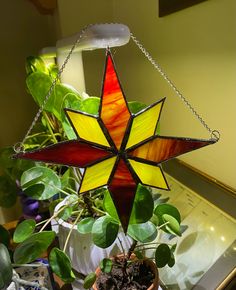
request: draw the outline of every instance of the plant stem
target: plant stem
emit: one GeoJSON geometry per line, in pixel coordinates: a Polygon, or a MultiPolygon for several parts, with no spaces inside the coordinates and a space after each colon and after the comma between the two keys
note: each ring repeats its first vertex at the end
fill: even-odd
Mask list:
{"type": "Polygon", "coordinates": [[[51,135],[54,142],[54,143],[58,143],[57,139],[56,139],[52,130],[52,125],[50,120],[46,113],[46,112],[43,111],[42,113],[47,122],[45,123],[47,123],[47,127],[51,135]]]}
{"type": "Polygon", "coordinates": [[[80,214],[78,215],[76,219],[73,223],[67,237],[64,245],[63,252],[65,252],[67,245],[69,241],[70,237],[72,233],[72,231],[74,228],[74,227],[80,218],[84,211],[85,210],[81,210],[80,214]]]}
{"type": "Polygon", "coordinates": [[[66,208],[70,206],[70,204],[66,205],[65,205],[60,208],[55,214],[53,214],[51,218],[49,218],[42,228],[41,228],[39,232],[42,232],[45,228],[51,221],[52,220],[57,217],[60,212],[61,212],[66,208]]]}
{"type": "Polygon", "coordinates": [[[169,225],[169,222],[165,222],[167,223],[164,223],[158,227],[158,230],[167,225],[168,223],[169,225]]]}
{"type": "Polygon", "coordinates": [[[124,256],[125,258],[125,252],[121,239],[118,237],[119,242],[124,256]]]}
{"type": "Polygon", "coordinates": [[[136,247],[137,245],[137,241],[135,240],[133,240],[133,242],[130,248],[129,249],[127,255],[127,257],[129,260],[132,253],[136,247]]]}
{"type": "Polygon", "coordinates": [[[91,207],[91,208],[98,212],[102,214],[103,214],[107,213],[99,209],[94,206],[91,207]]]}
{"type": "MultiPolygon", "coordinates": [[[[146,243],[138,245],[137,244],[135,248],[139,248],[142,247],[140,248],[145,247],[151,245],[158,245],[163,243],[159,242],[151,242],[153,243],[149,242],[151,243],[146,243]]],[[[168,243],[164,243],[170,246],[173,246],[173,244],[168,243]]]]}

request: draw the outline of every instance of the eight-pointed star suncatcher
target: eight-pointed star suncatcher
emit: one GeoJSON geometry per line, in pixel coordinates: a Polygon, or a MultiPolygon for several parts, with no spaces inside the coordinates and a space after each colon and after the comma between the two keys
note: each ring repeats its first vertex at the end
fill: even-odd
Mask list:
{"type": "Polygon", "coordinates": [[[76,167],[85,168],[78,193],[82,193],[107,185],[115,205],[122,227],[126,233],[128,224],[138,183],[168,190],[169,188],[161,168],[161,163],[169,159],[215,142],[212,140],[201,140],[186,138],[171,137],[161,136],[156,134],[156,129],[164,102],[163,99],[149,106],[136,114],[131,114],[129,109],[118,78],[110,51],[107,52],[103,86],[100,107],[98,116],[91,115],[86,113],[69,109],[65,109],[66,114],[78,137],[77,139],[58,143],[44,148],[28,152],[18,153],[16,157],[76,167]]]}

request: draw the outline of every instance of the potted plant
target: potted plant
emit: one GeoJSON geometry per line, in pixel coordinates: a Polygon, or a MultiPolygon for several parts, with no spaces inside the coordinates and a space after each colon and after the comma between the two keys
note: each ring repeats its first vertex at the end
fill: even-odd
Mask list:
{"type": "MultiPolygon", "coordinates": [[[[95,269],[101,259],[122,250],[119,240],[123,240],[122,247],[127,251],[131,244],[131,239],[124,238],[124,234],[119,232],[120,228],[118,217],[111,198],[106,188],[101,188],[90,192],[86,195],[77,195],[78,185],[82,177],[79,170],[56,165],[37,163],[27,160],[13,159],[9,158],[13,153],[13,148],[8,147],[1,150],[1,166],[4,173],[1,177],[5,186],[1,186],[2,195],[11,193],[15,200],[18,192],[22,201],[25,220],[19,224],[15,232],[14,240],[18,245],[14,253],[14,261],[20,264],[30,263],[44,253],[55,239],[56,235],[48,226],[55,220],[61,225],[59,238],[62,249],[54,247],[50,254],[50,264],[55,273],[66,282],[72,282],[76,276],[83,277],[95,269]],[[81,237],[89,236],[89,244],[88,251],[90,256],[84,259],[92,266],[84,270],[71,265],[71,260],[76,260],[75,249],[80,247],[70,245],[74,231],[81,237]],[[45,218],[42,214],[47,206],[51,215],[45,218]],[[110,234],[105,241],[103,237],[107,230],[110,234]],[[67,250],[72,248],[72,254],[67,250]],[[96,253],[92,252],[96,247],[96,253]],[[98,254],[99,248],[101,254],[98,254]]],[[[72,88],[58,81],[49,102],[45,106],[40,120],[38,120],[32,132],[26,139],[24,145],[26,150],[30,150],[68,139],[74,139],[75,135],[68,122],[64,113],[63,107],[79,109],[91,114],[96,114],[98,110],[100,99],[95,97],[82,97],[72,88]]],[[[47,66],[39,57],[29,57],[26,64],[27,77],[26,82],[28,90],[38,105],[41,106],[44,98],[57,72],[56,66],[47,66]]],[[[132,224],[145,222],[153,216],[153,202],[151,191],[147,188],[140,186],[136,195],[131,220],[132,224]],[[148,210],[142,211],[144,207],[148,210]]],[[[136,102],[129,102],[130,111],[135,113],[143,109],[146,105],[136,102]]],[[[78,265],[84,265],[83,261],[78,265]]]]}
{"type": "MultiPolygon", "coordinates": [[[[157,289],[159,284],[159,280],[157,268],[167,266],[172,267],[175,263],[174,253],[177,243],[177,237],[181,235],[181,230],[180,223],[181,219],[179,211],[173,206],[167,203],[163,203],[160,194],[151,193],[150,189],[140,185],[132,214],[126,237],[132,240],[132,244],[127,251],[122,246],[123,241],[120,241],[122,251],[120,255],[102,259],[96,271],[91,273],[85,277],[84,284],[84,288],[88,289],[93,286],[94,290],[119,289],[157,289]],[[172,236],[171,242],[167,243],[160,239],[161,231],[167,236],[172,236]]],[[[105,231],[100,231],[101,235],[94,233],[94,243],[103,248],[110,244],[105,231]]],[[[111,204],[106,216],[100,219],[111,219],[118,224],[119,221],[114,207],[111,204]]],[[[96,223],[94,228],[97,228],[96,223]]]]}

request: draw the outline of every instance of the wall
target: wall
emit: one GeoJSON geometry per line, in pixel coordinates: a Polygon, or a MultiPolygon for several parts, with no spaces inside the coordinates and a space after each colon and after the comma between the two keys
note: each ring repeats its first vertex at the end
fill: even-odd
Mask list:
{"type": "MultiPolygon", "coordinates": [[[[158,17],[157,0],[144,1],[140,0],[114,0],[113,13],[114,21],[125,23],[150,52],[154,59],[158,60],[169,76],[180,90],[211,127],[220,131],[221,137],[220,141],[216,144],[185,155],[180,158],[189,164],[210,175],[231,187],[236,188],[235,170],[236,152],[235,146],[236,142],[235,128],[236,120],[235,110],[236,106],[236,87],[235,83],[236,77],[236,2],[232,0],[215,0],[207,1],[162,18],[158,17]]],[[[161,120],[161,127],[162,133],[175,136],[190,136],[200,138],[208,138],[208,133],[177,97],[132,43],[130,46],[121,50],[116,55],[127,95],[131,98],[142,100],[150,103],[159,98],[167,95],[167,99],[161,120]]]]}
{"type": "MultiPolygon", "coordinates": [[[[22,0],[1,1],[0,34],[1,39],[0,54],[1,71],[0,84],[0,98],[1,102],[0,111],[0,147],[12,145],[21,140],[29,127],[36,113],[36,107],[31,97],[27,94],[25,86],[25,60],[28,55],[37,55],[41,48],[55,44],[56,36],[54,32],[54,21],[52,16],[44,16],[40,15],[30,1],[22,0]]],[[[17,204],[14,209],[6,210],[0,210],[0,223],[16,218],[19,213],[19,207],[17,204]]]]}
{"type": "MultiPolygon", "coordinates": [[[[145,1],[141,0],[85,1],[74,0],[69,3],[64,0],[59,0],[60,21],[63,36],[73,33],[90,23],[105,22],[117,22],[127,24],[131,30],[150,52],[154,59],[158,60],[170,78],[212,129],[220,130],[221,140],[216,144],[185,155],[180,158],[189,164],[215,178],[231,187],[236,188],[235,171],[234,166],[236,159],[236,137],[234,130],[236,119],[235,111],[236,103],[236,88],[235,84],[236,70],[236,40],[235,36],[236,28],[236,2],[232,0],[210,0],[162,18],[158,18],[158,0],[145,1]]],[[[163,134],[177,136],[186,136],[200,138],[209,138],[208,132],[191,113],[132,42],[128,45],[115,50],[115,58],[122,85],[129,100],[136,99],[150,104],[163,96],[167,97],[161,120],[161,129],[163,134]]],[[[85,53],[85,67],[87,90],[90,94],[100,95],[100,81],[103,68],[102,62],[104,58],[100,52],[85,53]]]]}

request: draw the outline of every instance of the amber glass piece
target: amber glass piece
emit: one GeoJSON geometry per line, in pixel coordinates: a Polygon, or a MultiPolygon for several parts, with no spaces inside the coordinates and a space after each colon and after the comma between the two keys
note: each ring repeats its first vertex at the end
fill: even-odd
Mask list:
{"type": "Polygon", "coordinates": [[[140,113],[136,114],[133,118],[132,122],[131,129],[126,147],[127,148],[128,148],[152,136],[155,134],[156,127],[159,119],[160,114],[164,101],[164,99],[154,105],[150,106],[140,113]]]}
{"type": "Polygon", "coordinates": [[[81,141],[73,140],[71,141],[61,142],[44,148],[28,152],[16,154],[15,156],[16,158],[29,159],[36,161],[40,161],[48,163],[52,163],[65,165],[77,167],[81,167],[82,168],[100,161],[113,155],[112,153],[100,148],[91,145],[81,141]]]}
{"type": "Polygon", "coordinates": [[[107,56],[105,72],[101,102],[100,112],[100,116],[112,139],[117,149],[120,149],[121,145],[126,129],[130,116],[131,115],[128,108],[126,100],[124,96],[116,73],[110,52],[108,52],[107,56]]]}
{"type": "Polygon", "coordinates": [[[105,185],[107,184],[114,166],[116,159],[116,157],[112,157],[110,158],[93,165],[86,168],[83,177],[79,191],[79,193],[85,192],[105,185]]]}
{"type": "Polygon", "coordinates": [[[214,141],[208,140],[203,140],[183,138],[171,137],[154,136],[152,140],[148,141],[142,145],[136,147],[136,149],[129,151],[128,155],[139,159],[151,161],[155,163],[159,163],[180,155],[188,152],[205,146],[214,143],[214,141]]]}
{"type": "Polygon", "coordinates": [[[75,131],[79,137],[85,140],[89,141],[105,146],[109,147],[110,146],[100,126],[96,117],[81,112],[70,110],[66,110],[67,115],[75,131]]]}
{"type": "Polygon", "coordinates": [[[114,203],[124,231],[126,233],[128,226],[134,200],[137,187],[137,184],[132,175],[124,160],[120,159],[115,169],[114,174],[108,186],[110,192],[114,203]]]}
{"type": "Polygon", "coordinates": [[[129,161],[132,167],[137,175],[140,179],[142,184],[147,185],[154,187],[155,187],[168,190],[169,189],[166,181],[162,171],[160,167],[147,164],[133,160],[129,159],[129,161]]]}

